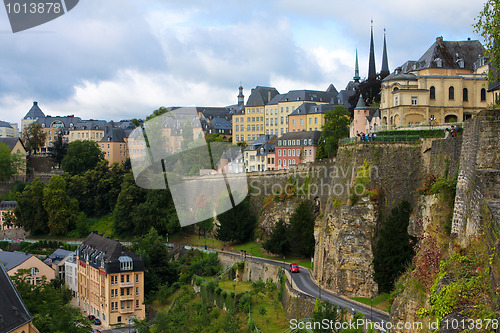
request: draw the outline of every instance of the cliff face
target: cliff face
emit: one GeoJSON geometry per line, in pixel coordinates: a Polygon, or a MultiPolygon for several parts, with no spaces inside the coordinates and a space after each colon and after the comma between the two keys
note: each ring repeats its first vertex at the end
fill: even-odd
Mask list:
{"type": "Polygon", "coordinates": [[[373,280],[373,246],[378,218],[378,207],[366,197],[353,206],[343,204],[333,211],[327,210],[324,217],[317,221],[315,229],[315,237],[316,241],[315,254],[314,277],[325,287],[336,293],[351,297],[368,297],[375,296],[378,291],[377,285],[373,280]]]}

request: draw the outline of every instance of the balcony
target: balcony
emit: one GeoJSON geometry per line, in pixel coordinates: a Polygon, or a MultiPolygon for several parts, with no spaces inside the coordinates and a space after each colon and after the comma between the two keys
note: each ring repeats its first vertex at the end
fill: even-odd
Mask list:
{"type": "Polygon", "coordinates": [[[120,296],[120,300],[132,300],[134,299],[134,295],[130,294],[131,295],[125,295],[127,294],[120,296]]]}
{"type": "Polygon", "coordinates": [[[120,287],[132,287],[134,286],[134,282],[132,281],[128,282],[120,282],[120,287]]]}
{"type": "Polygon", "coordinates": [[[122,310],[121,308],[119,312],[123,314],[132,313],[134,312],[134,309],[132,308],[123,308],[122,310]]]}

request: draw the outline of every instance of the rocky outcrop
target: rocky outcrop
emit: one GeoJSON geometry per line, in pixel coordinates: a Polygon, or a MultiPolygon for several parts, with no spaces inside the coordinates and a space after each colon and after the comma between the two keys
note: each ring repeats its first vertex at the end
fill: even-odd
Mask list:
{"type": "Polygon", "coordinates": [[[314,276],[326,288],[336,293],[350,297],[368,297],[375,296],[378,292],[378,288],[373,279],[373,246],[375,239],[375,234],[378,218],[378,207],[366,197],[353,206],[343,204],[329,211],[316,221],[315,236],[316,241],[314,263],[314,276]]]}

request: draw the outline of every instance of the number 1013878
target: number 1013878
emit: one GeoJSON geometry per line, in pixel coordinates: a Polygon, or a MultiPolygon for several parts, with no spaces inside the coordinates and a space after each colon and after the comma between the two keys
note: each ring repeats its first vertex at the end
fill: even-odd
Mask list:
{"type": "Polygon", "coordinates": [[[52,13],[59,14],[63,10],[60,2],[36,2],[24,3],[10,2],[5,4],[8,14],[54,14],[52,13]]]}

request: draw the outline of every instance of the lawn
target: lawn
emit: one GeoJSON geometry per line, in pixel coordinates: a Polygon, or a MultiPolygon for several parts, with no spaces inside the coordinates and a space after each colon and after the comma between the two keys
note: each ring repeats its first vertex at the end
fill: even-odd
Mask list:
{"type": "MultiPolygon", "coordinates": [[[[388,297],[389,299],[390,294],[387,293],[383,293],[373,298],[373,307],[383,311],[387,311],[389,304],[388,297]]],[[[371,299],[369,298],[351,298],[351,299],[367,305],[371,305],[371,299]]]]}

